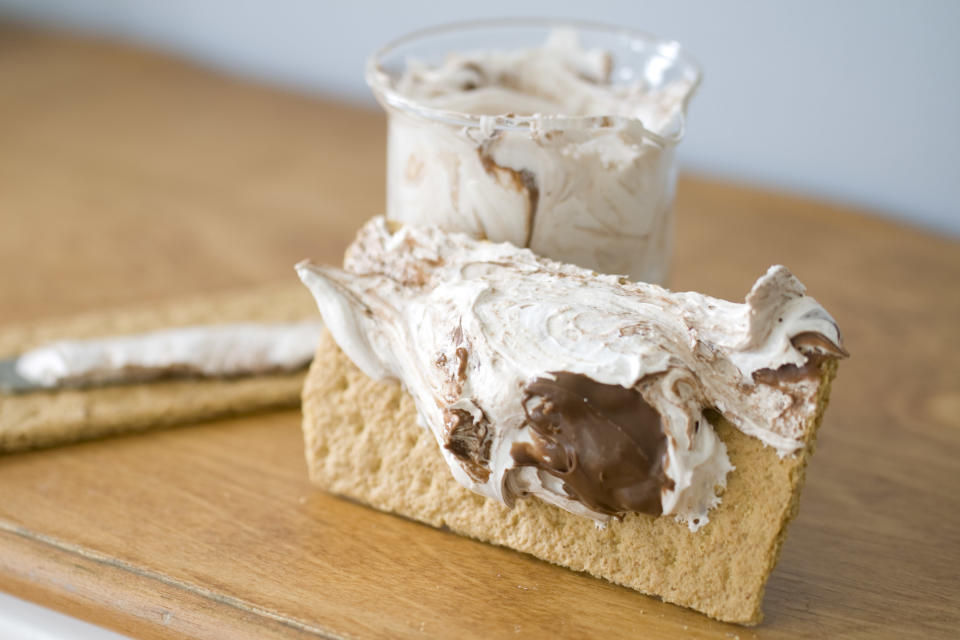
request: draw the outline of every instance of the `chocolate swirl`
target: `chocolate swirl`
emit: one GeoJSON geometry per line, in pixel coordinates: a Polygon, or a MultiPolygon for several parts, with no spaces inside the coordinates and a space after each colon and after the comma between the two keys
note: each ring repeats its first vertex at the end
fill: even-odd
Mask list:
{"type": "Polygon", "coordinates": [[[582,374],[555,372],[554,379],[538,378],[525,387],[523,402],[527,425],[534,431],[533,443],[515,442],[510,452],[518,466],[533,466],[560,479],[567,494],[597,512],[617,516],[633,511],[657,515],[662,513],[661,492],[674,486],[664,471],[667,442],[659,414],[636,389],[600,383],[582,374]]]}

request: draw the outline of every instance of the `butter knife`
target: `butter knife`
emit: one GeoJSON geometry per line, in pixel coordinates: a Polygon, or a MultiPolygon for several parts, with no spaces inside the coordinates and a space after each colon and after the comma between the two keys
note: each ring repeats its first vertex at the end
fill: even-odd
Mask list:
{"type": "Polygon", "coordinates": [[[293,324],[240,324],[197,326],[163,330],[147,333],[82,340],[67,340],[49,343],[11,358],[0,360],[0,392],[12,393],[140,382],[166,377],[228,377],[297,370],[311,362],[323,324],[315,320],[293,324]]]}

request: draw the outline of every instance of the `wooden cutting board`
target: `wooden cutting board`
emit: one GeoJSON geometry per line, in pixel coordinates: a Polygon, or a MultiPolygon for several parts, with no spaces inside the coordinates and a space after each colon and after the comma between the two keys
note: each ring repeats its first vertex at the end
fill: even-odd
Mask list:
{"type": "MultiPolygon", "coordinates": [[[[726,625],[604,582],[336,499],[313,490],[306,481],[297,411],[265,414],[0,458],[0,589],[135,636],[153,638],[420,637],[670,637],[721,638],[956,637],[960,592],[960,243],[836,206],[687,176],[679,184],[675,286],[741,300],[754,279],[773,263],[787,263],[838,320],[853,358],[843,363],[803,499],[765,598],[766,621],[755,630],[726,625]]],[[[223,78],[167,58],[119,46],[5,26],[0,34],[0,325],[293,279],[292,264],[307,256],[336,263],[355,228],[384,206],[384,121],[379,114],[223,78]]]]}

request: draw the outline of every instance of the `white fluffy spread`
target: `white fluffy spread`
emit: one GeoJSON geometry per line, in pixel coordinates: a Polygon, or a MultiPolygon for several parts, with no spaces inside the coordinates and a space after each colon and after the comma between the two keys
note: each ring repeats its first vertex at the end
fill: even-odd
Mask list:
{"type": "Polygon", "coordinates": [[[26,352],[17,360],[17,371],[21,376],[42,386],[51,387],[62,385],[92,384],[149,379],[172,373],[208,376],[230,376],[299,369],[310,362],[322,327],[318,321],[284,325],[241,324],[188,327],[135,335],[85,340],[60,341],[26,352]]]}
{"type": "Polygon", "coordinates": [[[526,493],[601,522],[608,518],[571,498],[558,480],[531,467],[517,467],[510,451],[514,443],[532,441],[520,400],[526,384],[555,370],[582,374],[598,382],[637,389],[660,416],[669,446],[665,469],[674,486],[661,494],[663,514],[672,514],[695,528],[704,524],[731,467],[724,446],[703,414],[705,408],[716,408],[739,429],[788,455],[803,442],[808,420],[813,413],[819,380],[803,379],[776,385],[755,383],[753,372],[806,363],[807,355],[793,345],[790,338],[812,331],[839,348],[841,339],[835,322],[784,266],[774,266],[758,280],[742,305],[694,293],[673,293],[662,288],[547,260],[515,246],[474,240],[465,235],[405,226],[392,234],[384,218],[375,218],[365,226],[347,253],[343,269],[299,263],[298,274],[315,297],[327,325],[344,352],[370,377],[400,379],[415,401],[421,423],[432,431],[454,476],[464,487],[510,504],[514,496],[526,493]],[[491,425],[487,479],[479,478],[445,447],[445,411],[459,409],[491,425]]]}
{"type": "MultiPolygon", "coordinates": [[[[606,273],[623,273],[638,281],[663,282],[672,248],[672,209],[675,178],[675,145],[682,135],[685,105],[697,84],[694,78],[657,84],[654,79],[639,77],[625,85],[611,82],[612,57],[608,52],[582,48],[574,30],[558,30],[543,46],[526,49],[451,53],[441,66],[432,67],[412,61],[392,89],[409,101],[434,109],[480,117],[481,125],[467,127],[391,112],[388,146],[388,219],[421,226],[428,225],[529,248],[539,254],[606,273]],[[502,126],[501,117],[528,116],[525,127],[502,126]]],[[[660,65],[678,64],[665,58],[660,65]]]]}

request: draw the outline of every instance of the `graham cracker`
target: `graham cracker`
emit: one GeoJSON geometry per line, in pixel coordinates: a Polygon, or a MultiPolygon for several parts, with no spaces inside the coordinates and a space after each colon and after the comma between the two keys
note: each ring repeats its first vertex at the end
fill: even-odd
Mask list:
{"type": "MultiPolygon", "coordinates": [[[[136,384],[0,395],[0,452],[17,451],[254,411],[297,406],[305,371],[292,373],[223,379],[174,379],[136,384]]],[[[90,314],[35,324],[0,328],[0,357],[7,357],[54,340],[129,334],[182,326],[247,322],[284,323],[318,317],[315,304],[307,291],[300,285],[293,283],[172,301],[138,308],[90,314]]]]}
{"type": "Polygon", "coordinates": [[[395,382],[370,380],[341,352],[329,332],[324,332],[303,390],[303,426],[310,480],[324,490],[394,513],[486,542],[508,547],[697,610],[722,621],[753,625],[762,619],[761,603],[766,580],[776,564],[789,520],[795,515],[806,466],[836,370],[836,361],[826,360],[817,408],[804,447],[794,456],[780,459],[775,451],[720,418],[715,426],[736,469],[730,473],[721,505],[710,512],[710,522],[695,533],[672,518],[632,513],[600,530],[591,521],[535,499],[521,499],[513,510],[461,487],[453,478],[431,433],[417,424],[413,399],[395,382]]]}

